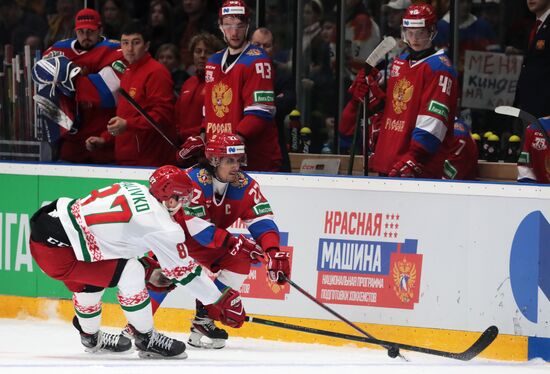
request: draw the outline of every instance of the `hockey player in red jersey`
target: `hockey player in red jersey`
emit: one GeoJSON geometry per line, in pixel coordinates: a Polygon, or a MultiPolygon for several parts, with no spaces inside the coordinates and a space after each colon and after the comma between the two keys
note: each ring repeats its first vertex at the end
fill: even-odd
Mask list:
{"type": "MultiPolygon", "coordinates": [[[[257,182],[239,168],[247,162],[244,144],[237,136],[228,134],[213,135],[206,145],[206,160],[197,166],[186,171],[193,183],[194,195],[190,206],[173,217],[186,229],[186,215],[192,215],[213,223],[217,228],[203,235],[189,235],[185,245],[189,248],[189,255],[213,273],[217,273],[216,283],[219,287],[228,286],[235,290],[239,289],[250,272],[251,264],[260,261],[263,257],[267,262],[268,276],[273,281],[281,284],[285,282],[281,275],[290,276],[290,268],[289,253],[279,249],[280,240],[278,228],[274,221],[273,213],[269,203],[263,195],[257,182]],[[225,230],[239,219],[246,225],[253,239],[249,239],[241,235],[236,239],[225,230]]],[[[193,346],[207,348],[223,348],[228,337],[227,331],[216,327],[213,320],[201,301],[197,300],[197,309],[188,343],[193,346]]],[[[153,299],[160,303],[167,294],[151,292],[153,299]]]]}
{"type": "Polygon", "coordinates": [[[533,183],[550,184],[550,150],[548,142],[550,135],[550,117],[547,117],[538,119],[548,136],[545,137],[538,125],[534,123],[530,124],[525,130],[523,147],[518,162],[518,182],[533,183]]]}
{"type": "MultiPolygon", "coordinates": [[[[188,204],[193,195],[193,187],[189,178],[184,172],[174,167],[177,172],[169,171],[164,167],[155,171],[150,178],[150,189],[141,184],[130,182],[120,182],[95,191],[80,199],[60,198],[38,210],[31,219],[30,249],[34,259],[43,271],[51,277],[64,282],[68,289],[72,291],[76,315],[73,320],[74,326],[79,330],[82,343],[89,352],[107,351],[122,352],[131,349],[131,341],[126,337],[100,331],[101,301],[105,288],[118,287],[118,300],[134,332],[135,344],[142,358],[186,358],[185,344],[154,331],[151,305],[145,282],[145,269],[136,258],[151,248],[156,256],[164,279],[183,287],[204,303],[209,313],[228,325],[238,327],[244,322],[245,314],[238,292],[229,288],[219,289],[188,254],[185,232],[171,217],[188,204]]],[[[211,225],[197,218],[187,221],[188,230],[198,235],[204,231],[208,232],[211,225]]]]}
{"type": "Polygon", "coordinates": [[[408,50],[394,60],[390,69],[390,75],[386,92],[386,101],[375,152],[370,161],[373,170],[391,177],[413,177],[442,179],[443,165],[453,134],[453,125],[457,104],[457,74],[448,58],[442,50],[436,52],[432,44],[436,31],[436,16],[431,4],[416,4],[408,7],[403,17],[402,26],[403,40],[408,44],[408,50]]]}
{"type": "Polygon", "coordinates": [[[65,57],[81,69],[78,75],[73,77],[76,106],[73,110],[77,115],[76,125],[67,133],[63,135],[58,158],[63,161],[79,163],[112,163],[114,159],[112,147],[99,150],[88,151],[85,146],[85,140],[91,136],[98,136],[105,129],[110,118],[114,116],[116,108],[116,91],[119,86],[119,77],[124,69],[125,65],[118,41],[108,40],[101,36],[102,26],[99,13],[92,9],[85,8],[78,12],[75,18],[75,26],[76,38],[68,39],[57,42],[44,53],[43,59],[65,57]]]}
{"type": "MultiPolygon", "coordinates": [[[[237,134],[245,143],[250,161],[246,170],[263,171],[279,171],[281,164],[281,154],[278,142],[278,133],[274,118],[275,113],[272,62],[263,50],[249,43],[247,39],[249,24],[249,11],[244,1],[240,0],[224,1],[219,11],[219,25],[228,47],[208,58],[205,71],[205,94],[203,128],[206,141],[216,134],[237,134]]],[[[182,152],[186,155],[188,146],[193,147],[195,143],[183,144],[182,152]]]]}
{"type": "Polygon", "coordinates": [[[469,125],[463,119],[457,118],[454,123],[454,136],[451,143],[447,157],[444,163],[444,179],[459,180],[476,180],[477,176],[478,156],[478,152],[477,145],[471,134],[469,125]]]}

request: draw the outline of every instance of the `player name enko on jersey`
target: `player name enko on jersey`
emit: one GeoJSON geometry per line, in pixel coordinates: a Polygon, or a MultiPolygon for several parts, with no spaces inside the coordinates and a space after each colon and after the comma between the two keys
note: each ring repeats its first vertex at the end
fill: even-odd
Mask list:
{"type": "Polygon", "coordinates": [[[120,185],[128,191],[132,197],[132,202],[135,207],[137,212],[142,212],[151,209],[147,201],[146,197],[138,184],[129,182],[121,182],[120,185]]]}

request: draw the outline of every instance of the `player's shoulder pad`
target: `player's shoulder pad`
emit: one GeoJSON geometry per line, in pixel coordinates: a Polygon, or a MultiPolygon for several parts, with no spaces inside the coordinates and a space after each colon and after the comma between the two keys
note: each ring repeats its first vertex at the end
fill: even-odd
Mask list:
{"type": "Polygon", "coordinates": [[[469,128],[467,124],[466,124],[460,119],[456,119],[454,123],[454,135],[457,136],[470,136],[469,132],[469,128]]]}
{"type": "Polygon", "coordinates": [[[51,48],[71,48],[73,44],[73,42],[77,39],[73,38],[68,38],[70,39],[66,39],[60,40],[54,43],[51,48]]]}
{"type": "Polygon", "coordinates": [[[239,64],[243,64],[249,66],[258,60],[269,60],[269,58],[265,51],[261,48],[254,45],[249,45],[246,49],[241,56],[238,61],[239,64]]]}
{"type": "Polygon", "coordinates": [[[442,49],[428,57],[425,61],[430,67],[433,72],[446,72],[454,77],[458,75],[456,70],[454,68],[451,61],[442,49]]]}
{"type": "Polygon", "coordinates": [[[212,194],[212,177],[211,173],[207,170],[203,168],[193,168],[191,169],[187,169],[187,173],[190,178],[196,186],[200,187],[206,195],[212,194]]]}
{"type": "MultiPolygon", "coordinates": [[[[550,115],[549,117],[545,117],[539,118],[539,121],[542,126],[546,131],[546,132],[550,134],[550,115]]],[[[528,127],[528,129],[533,130],[531,131],[536,131],[540,132],[540,130],[539,126],[535,123],[530,123],[528,127]]]]}
{"type": "Polygon", "coordinates": [[[210,56],[209,60],[208,58],[208,63],[210,63],[220,65],[226,48],[217,52],[210,56]]]}
{"type": "Polygon", "coordinates": [[[104,39],[97,43],[95,47],[106,47],[110,49],[120,49],[120,43],[118,40],[110,39],[104,39]]]}

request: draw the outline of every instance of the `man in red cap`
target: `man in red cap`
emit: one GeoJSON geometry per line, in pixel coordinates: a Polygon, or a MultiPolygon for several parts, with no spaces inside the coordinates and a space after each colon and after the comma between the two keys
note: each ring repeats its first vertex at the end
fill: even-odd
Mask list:
{"type": "MultiPolygon", "coordinates": [[[[60,61],[67,59],[80,68],[80,73],[71,79],[70,86],[74,88],[74,95],[70,95],[72,101],[74,97],[74,112],[76,116],[73,127],[61,137],[58,160],[77,163],[110,163],[114,161],[113,148],[104,148],[100,150],[88,151],[85,146],[85,140],[91,136],[97,136],[106,129],[109,119],[115,115],[116,107],[116,91],[120,84],[119,79],[126,66],[118,41],[108,40],[101,36],[102,28],[101,19],[99,13],[93,9],[85,8],[77,13],[75,19],[75,28],[76,38],[58,41],[44,53],[43,60],[60,61]],[[60,60],[60,55],[67,58],[60,60]]],[[[63,95],[57,89],[55,95],[63,95]]],[[[52,65],[59,66],[59,62],[52,65]]]]}

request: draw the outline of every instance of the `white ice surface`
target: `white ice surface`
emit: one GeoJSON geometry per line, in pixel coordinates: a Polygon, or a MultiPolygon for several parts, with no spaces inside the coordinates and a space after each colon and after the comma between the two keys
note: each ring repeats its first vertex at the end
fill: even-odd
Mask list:
{"type": "MultiPolygon", "coordinates": [[[[291,373],[310,374],[333,373],[344,374],[401,373],[405,374],[476,373],[500,374],[519,373],[550,373],[550,364],[537,359],[527,363],[511,363],[478,359],[468,362],[463,362],[416,353],[402,352],[410,361],[389,358],[384,351],[364,348],[288,343],[246,338],[230,338],[225,349],[220,350],[186,349],[189,356],[186,360],[141,360],[135,351],[124,354],[91,354],[84,352],[77,332],[68,322],[58,321],[0,319],[0,374],[21,373],[72,373],[79,374],[142,373],[155,374],[176,373],[180,374],[223,373],[287,374],[291,373]]],[[[168,333],[170,337],[186,340],[188,334],[168,333]]],[[[105,329],[111,333],[117,330],[105,329]]]]}

